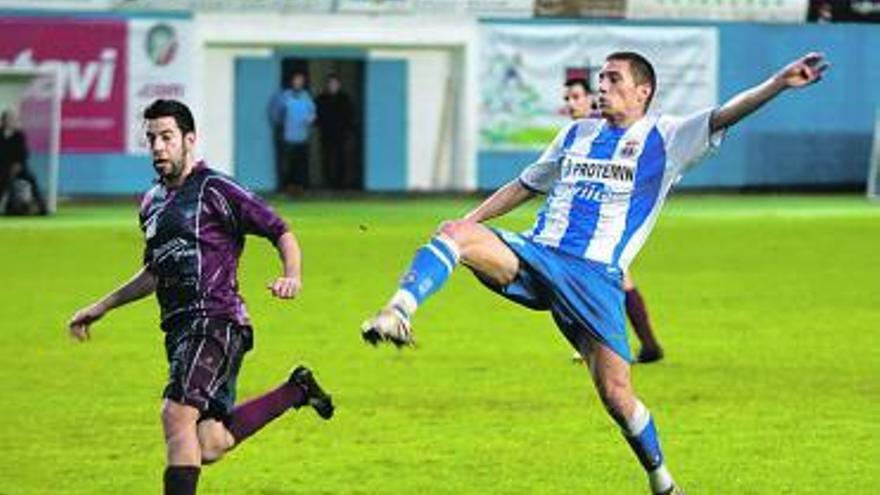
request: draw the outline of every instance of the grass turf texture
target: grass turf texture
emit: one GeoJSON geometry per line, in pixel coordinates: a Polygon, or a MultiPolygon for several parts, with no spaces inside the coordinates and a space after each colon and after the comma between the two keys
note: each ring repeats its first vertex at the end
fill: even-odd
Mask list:
{"type": "MultiPolygon", "coordinates": [[[[338,402],[337,417],[325,424],[308,410],[285,415],[203,474],[200,493],[295,494],[642,494],[648,491],[640,466],[597,401],[585,369],[569,362],[570,351],[547,315],[522,309],[484,290],[466,270],[458,270],[450,284],[421,310],[415,321],[418,350],[372,349],[361,342],[357,326],[385,301],[413,252],[441,219],[464,213],[476,200],[419,200],[276,203],[299,237],[305,253],[305,289],[296,302],[273,301],[264,286],[278,272],[274,252],[267,242],[251,237],[241,268],[241,282],[256,328],[256,349],[247,356],[239,382],[239,398],[247,398],[279,383],[295,363],[309,363],[338,402]]],[[[880,492],[880,369],[878,283],[880,276],[880,208],[855,197],[682,197],[673,199],[633,270],[669,357],[660,364],[633,368],[636,389],[655,415],[669,466],[690,494],[866,494],[880,492]]],[[[127,279],[137,269],[142,249],[134,204],[95,207],[67,206],[54,218],[0,219],[0,299],[3,313],[0,428],[0,494],[75,494],[158,493],[165,458],[158,414],[166,366],[153,298],[116,310],[93,327],[93,341],[80,346],[66,337],[64,325],[74,310],[127,279]]],[[[514,230],[527,227],[535,209],[531,204],[498,223],[514,230]]]]}

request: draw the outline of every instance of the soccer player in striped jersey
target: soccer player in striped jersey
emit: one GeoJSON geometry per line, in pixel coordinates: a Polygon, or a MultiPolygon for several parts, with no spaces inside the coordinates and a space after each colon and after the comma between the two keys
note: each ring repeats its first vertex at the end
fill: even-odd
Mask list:
{"type": "Polygon", "coordinates": [[[402,346],[412,343],[411,319],[419,306],[442,286],[459,262],[471,269],[482,282],[501,295],[529,308],[549,311],[566,339],[584,356],[601,401],[622,432],[646,472],[652,494],[683,494],[664,462],[653,417],[634,393],[630,377],[631,354],[627,343],[623,314],[623,274],[647,237],[673,184],[708,152],[720,145],[724,131],[787,89],[803,87],[819,81],[827,65],[822,54],[810,53],[788,64],[765,81],[736,95],[718,108],[710,108],[682,118],[646,113],[657,87],[654,71],[647,59],[630,51],[609,54],[599,74],[598,106],[601,117],[578,120],[564,127],[538,160],[461,219],[443,223],[433,238],[417,252],[397,291],[382,310],[361,326],[362,337],[370,343],[389,342],[402,346]],[[485,226],[481,223],[509,212],[538,193],[548,196],[530,232],[519,234],[485,226]]]}
{"type": "MultiPolygon", "coordinates": [[[[655,336],[644,300],[628,270],[623,274],[624,304],[627,317],[641,345],[636,361],[640,363],[649,363],[658,361],[663,358],[663,350],[655,336]]],[[[595,97],[590,88],[589,81],[583,78],[573,78],[565,81],[564,98],[568,114],[573,120],[601,117],[595,97]]],[[[585,359],[576,349],[571,358],[576,362],[581,362],[585,359]]]]}
{"type": "Polygon", "coordinates": [[[333,415],[333,402],[317,383],[309,369],[301,366],[293,370],[288,379],[272,390],[243,404],[235,405],[236,379],[245,354],[252,346],[252,328],[243,300],[238,292],[237,267],[247,233],[270,239],[281,257],[281,274],[267,286],[272,295],[285,300],[295,297],[301,289],[301,254],[297,241],[283,220],[259,198],[194,158],[196,134],[192,113],[184,104],[173,100],[156,100],[145,110],[146,132],[158,178],[156,185],[146,194],[141,205],[140,220],[146,243],[142,267],[129,281],[96,302],[76,312],[68,324],[71,335],[81,341],[88,339],[90,325],[113,309],[155,292],[159,303],[170,377],[163,393],[162,421],[167,451],[167,466],[164,473],[165,495],[194,495],[202,465],[214,462],[283,413],[309,404],[325,420],[333,415]]]}

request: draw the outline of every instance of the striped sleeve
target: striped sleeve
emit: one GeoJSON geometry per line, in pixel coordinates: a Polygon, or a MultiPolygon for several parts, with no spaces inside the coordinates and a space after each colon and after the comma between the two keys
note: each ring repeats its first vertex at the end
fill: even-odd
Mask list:
{"type": "Polygon", "coordinates": [[[723,140],[724,134],[723,130],[710,134],[710,120],[715,108],[708,108],[685,117],[661,117],[657,125],[666,142],[669,166],[673,168],[673,172],[681,174],[697,164],[709,154],[720,146],[723,140]]]}
{"type": "Polygon", "coordinates": [[[536,161],[526,167],[519,176],[519,181],[525,188],[535,192],[545,194],[549,192],[553,185],[560,178],[560,160],[563,155],[566,143],[576,132],[576,123],[571,123],[564,127],[547,147],[536,161]]]}

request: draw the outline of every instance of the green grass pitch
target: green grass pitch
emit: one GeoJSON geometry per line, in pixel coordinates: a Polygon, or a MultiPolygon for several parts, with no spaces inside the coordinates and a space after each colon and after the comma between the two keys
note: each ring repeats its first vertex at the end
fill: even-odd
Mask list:
{"type": "MultiPolygon", "coordinates": [[[[280,382],[296,362],[309,363],[338,402],[338,416],[324,424],[310,410],[285,415],[219,463],[202,471],[201,494],[645,494],[648,489],[640,467],[597,401],[585,368],[569,363],[570,351],[547,315],[522,309],[488,292],[464,269],[415,318],[418,350],[373,349],[360,342],[358,324],[383,304],[412,254],[441,219],[460,215],[477,202],[473,198],[276,203],[296,231],[304,250],[304,293],[294,302],[273,301],[264,286],[277,272],[277,259],[269,243],[252,237],[241,267],[241,285],[255,323],[256,348],[246,359],[239,383],[239,398],[248,398],[280,382]]],[[[692,494],[880,494],[880,207],[856,197],[722,197],[684,196],[672,199],[633,270],[668,355],[662,364],[634,367],[635,388],[656,417],[668,464],[679,482],[692,494]]],[[[0,495],[159,493],[164,455],[159,419],[160,396],[166,371],[155,303],[151,298],[117,310],[94,326],[92,342],[80,345],[66,337],[65,323],[74,310],[118,285],[137,270],[142,248],[134,203],[108,206],[67,206],[54,218],[0,219],[0,350],[0,495]]],[[[536,206],[531,204],[498,223],[514,230],[527,228],[536,206]]]]}

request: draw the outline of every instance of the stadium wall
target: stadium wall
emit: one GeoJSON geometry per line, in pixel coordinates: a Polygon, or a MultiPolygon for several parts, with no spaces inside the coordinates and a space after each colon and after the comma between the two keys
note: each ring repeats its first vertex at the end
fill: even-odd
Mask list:
{"type": "MultiPolygon", "coordinates": [[[[203,151],[212,162],[235,163],[234,174],[244,183],[257,189],[266,189],[267,180],[273,175],[271,155],[264,152],[271,149],[267,125],[242,125],[242,119],[254,119],[254,110],[243,108],[242,94],[230,93],[229,87],[244,85],[264,90],[268,67],[253,59],[262,56],[266,64],[279,65],[282,56],[309,58],[360,58],[365,64],[365,136],[369,141],[365,143],[365,184],[368,190],[387,191],[434,189],[471,190],[476,188],[477,83],[476,79],[478,24],[472,20],[415,16],[321,15],[275,15],[261,14],[235,15],[213,13],[197,15],[195,19],[204,62],[197,77],[206,112],[215,112],[202,125],[207,141],[203,151]],[[235,64],[250,58],[254,70],[234,72],[235,64]],[[209,110],[214,102],[230,102],[226,110],[209,110]],[[399,87],[395,95],[387,94],[383,87],[399,87]],[[249,129],[247,133],[236,133],[235,128],[249,129]],[[421,29],[410,29],[417,23],[421,29]]],[[[249,102],[263,118],[266,99],[261,93],[249,102]]]]}
{"type": "MultiPolygon", "coordinates": [[[[164,16],[160,11],[140,14],[56,11],[0,10],[0,19],[34,23],[33,18],[45,18],[48,25],[71,19],[81,24],[160,18],[189,23],[178,30],[178,59],[187,61],[191,75],[185,99],[194,109],[200,131],[199,153],[214,166],[235,175],[259,191],[273,188],[274,176],[264,98],[244,98],[241,86],[264,89],[267,84],[277,88],[277,80],[260,82],[259,78],[271,72],[242,70],[243,62],[265,61],[267,65],[279,65],[284,56],[333,57],[342,52],[357,53],[372,72],[374,84],[398,83],[397,100],[376,88],[366,110],[371,121],[377,124],[366,133],[376,138],[367,144],[367,188],[381,191],[435,189],[475,190],[476,186],[476,63],[477,21],[469,19],[408,16],[344,15],[296,15],[221,13],[164,16]]],[[[153,176],[146,157],[133,148],[94,153],[79,151],[62,153],[60,168],[60,194],[131,194],[144,190],[153,176]]],[[[19,60],[19,54],[31,47],[13,45],[9,60],[19,60]]],[[[129,44],[133,58],[140,56],[141,45],[129,44]]],[[[126,110],[129,121],[139,110],[140,104],[126,110]]],[[[41,48],[37,48],[33,60],[41,62],[41,48]]]]}
{"type": "MultiPolygon", "coordinates": [[[[880,50],[880,30],[874,25],[818,25],[740,24],[717,24],[720,39],[719,68],[719,104],[743,89],[761,81],[773,71],[796,56],[811,50],[823,51],[832,62],[832,69],[822,84],[804,91],[787,94],[731,130],[721,151],[685,177],[679,187],[690,188],[804,187],[821,188],[864,186],[867,177],[874,113],[880,102],[880,66],[874,62],[880,50]]],[[[492,189],[515,177],[523,166],[536,158],[539,152],[498,152],[481,150],[478,157],[479,169],[478,185],[482,189],[492,189]]],[[[546,22],[548,30],[558,23],[546,22]]]]}
{"type": "MultiPolygon", "coordinates": [[[[370,190],[491,189],[509,180],[539,152],[480,151],[477,143],[480,82],[477,75],[480,24],[473,21],[442,17],[347,15],[198,14],[191,17],[176,15],[168,18],[191,22],[194,42],[192,103],[201,128],[201,154],[214,164],[259,189],[266,189],[271,174],[270,149],[236,129],[249,128],[241,110],[250,106],[262,113],[265,101],[245,102],[236,95],[236,64],[245,59],[277,59],[281,51],[314,50],[322,54],[341,50],[358,51],[365,61],[401,61],[405,67],[405,102],[393,108],[376,104],[372,110],[375,122],[402,121],[406,127],[399,144],[371,143],[376,152],[367,172],[370,190]],[[259,149],[263,158],[244,161],[240,149],[259,149]]],[[[880,30],[871,25],[687,23],[692,26],[713,26],[719,31],[719,102],[761,79],[797,54],[814,49],[824,50],[834,65],[824,84],[806,91],[789,94],[732,130],[722,151],[684,179],[684,187],[816,186],[821,188],[865,183],[874,113],[880,99],[880,67],[873,62],[880,50],[880,30]]],[[[59,183],[61,194],[127,194],[143,190],[153,174],[144,156],[125,153],[64,153],[61,158],[59,183]]],[[[605,21],[578,21],[578,25],[677,26],[681,23],[605,21]]],[[[550,29],[565,22],[533,19],[516,21],[484,21],[488,23],[518,22],[550,29]]],[[[103,16],[92,13],[77,16],[100,19],[140,17],[136,14],[103,16]]],[[[37,14],[0,11],[0,17],[37,14]]]]}

